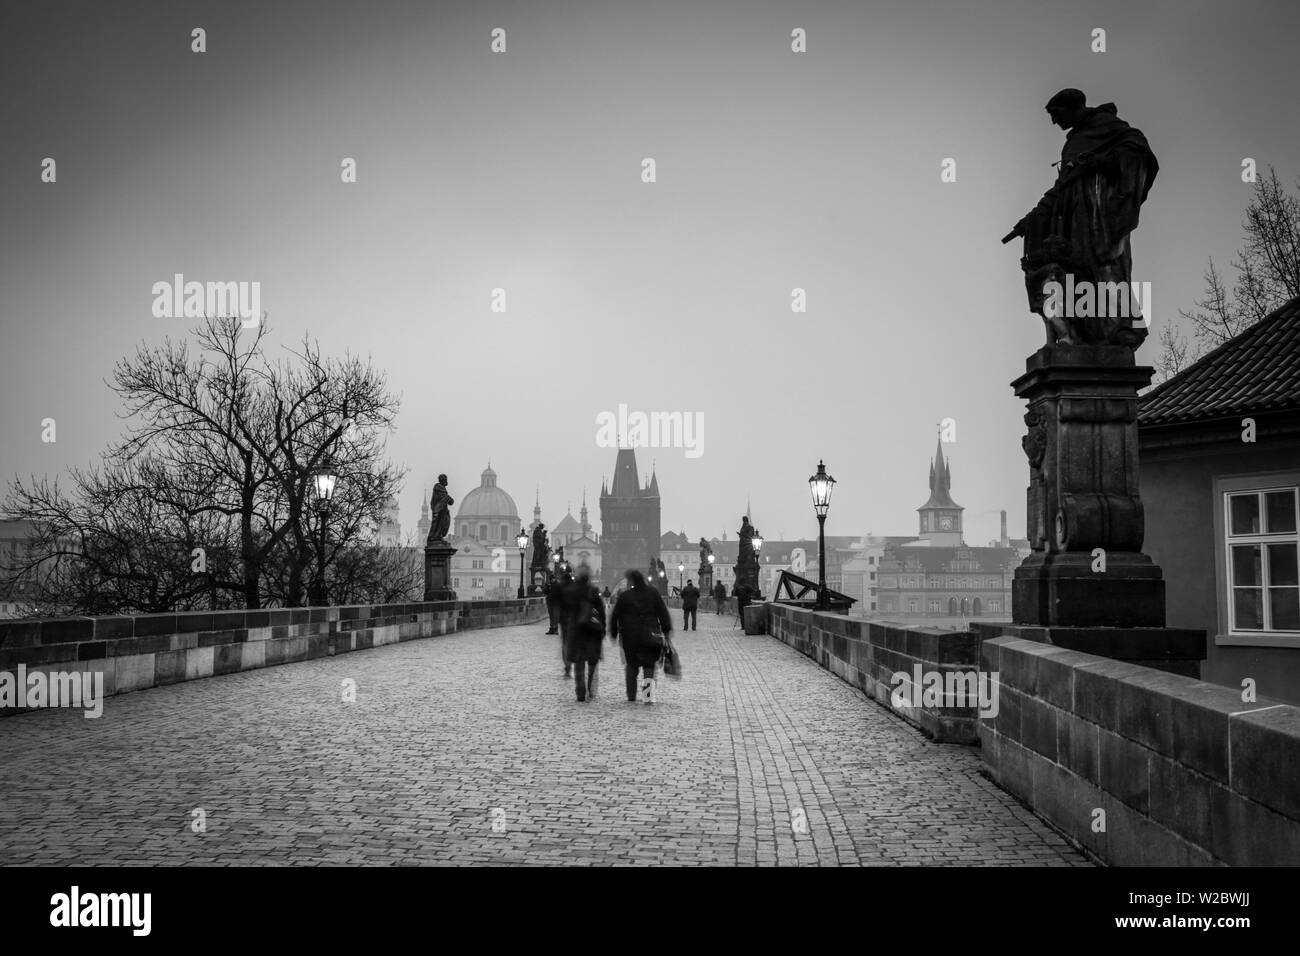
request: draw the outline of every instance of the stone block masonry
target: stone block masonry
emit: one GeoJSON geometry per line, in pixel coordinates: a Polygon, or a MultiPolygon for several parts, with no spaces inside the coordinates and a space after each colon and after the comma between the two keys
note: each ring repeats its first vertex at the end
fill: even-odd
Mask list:
{"type": "MultiPolygon", "coordinates": [[[[14,672],[21,663],[28,674],[84,671],[103,672],[106,696],[153,687],[357,651],[389,644],[471,630],[505,627],[542,620],[547,615],[541,597],[521,600],[419,603],[181,613],[60,619],[0,621],[0,671],[14,672]]],[[[23,707],[2,707],[0,717],[22,712],[23,707]]]]}
{"type": "Polygon", "coordinates": [[[1300,865],[1300,708],[1264,698],[1245,704],[1238,690],[1134,664],[1006,635],[982,642],[982,668],[999,673],[1001,709],[996,717],[978,721],[984,764],[993,779],[1102,862],[1114,865],[1300,865]]]}
{"type": "Polygon", "coordinates": [[[951,673],[972,674],[979,667],[979,640],[973,632],[885,624],[770,602],[767,607],[767,633],[819,662],[821,666],[857,688],[940,742],[973,744],[978,742],[978,708],[974,705],[957,707],[901,705],[895,701],[895,673],[915,674],[918,666],[921,672],[946,676],[951,673]]]}

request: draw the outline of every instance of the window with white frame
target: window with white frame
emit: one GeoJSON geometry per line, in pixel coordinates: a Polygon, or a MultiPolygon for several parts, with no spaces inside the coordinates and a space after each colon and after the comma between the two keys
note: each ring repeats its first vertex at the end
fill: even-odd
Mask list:
{"type": "Polygon", "coordinates": [[[1300,635],[1300,536],[1297,532],[1297,515],[1300,510],[1300,488],[1293,485],[1254,490],[1226,491],[1223,495],[1223,516],[1228,624],[1230,632],[1240,634],[1263,633],[1300,635]]]}

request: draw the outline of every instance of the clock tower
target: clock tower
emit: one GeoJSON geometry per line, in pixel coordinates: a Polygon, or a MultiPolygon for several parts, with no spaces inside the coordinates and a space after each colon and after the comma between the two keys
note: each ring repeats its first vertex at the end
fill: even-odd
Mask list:
{"type": "Polygon", "coordinates": [[[930,499],[919,509],[919,537],[930,542],[934,546],[956,547],[964,544],[962,532],[962,513],[964,509],[953,501],[950,495],[951,474],[944,457],[941,437],[931,466],[929,479],[930,499]]]}

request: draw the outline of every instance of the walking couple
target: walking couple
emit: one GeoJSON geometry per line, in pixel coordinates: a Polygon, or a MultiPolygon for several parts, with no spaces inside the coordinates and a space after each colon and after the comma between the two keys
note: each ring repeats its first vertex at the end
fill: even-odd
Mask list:
{"type": "MultiPolygon", "coordinates": [[[[627,700],[634,703],[639,695],[645,704],[653,704],[655,699],[656,668],[670,642],[672,624],[668,610],[658,590],[648,586],[644,574],[636,569],[625,572],[628,587],[620,593],[609,616],[608,630],[611,641],[621,641],[625,667],[625,685],[627,700]]],[[[601,596],[581,571],[570,592],[574,598],[566,606],[564,633],[564,654],[566,665],[574,665],[575,689],[578,702],[592,698],[597,666],[601,656],[601,639],[604,628],[604,607],[601,596]]]]}

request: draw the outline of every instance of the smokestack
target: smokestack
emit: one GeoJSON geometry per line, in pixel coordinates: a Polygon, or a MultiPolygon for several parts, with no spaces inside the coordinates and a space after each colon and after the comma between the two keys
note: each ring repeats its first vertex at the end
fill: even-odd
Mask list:
{"type": "Polygon", "coordinates": [[[1001,510],[1001,533],[1000,546],[1004,548],[1009,547],[1009,542],[1007,530],[1007,514],[1006,510],[1001,510]]]}

